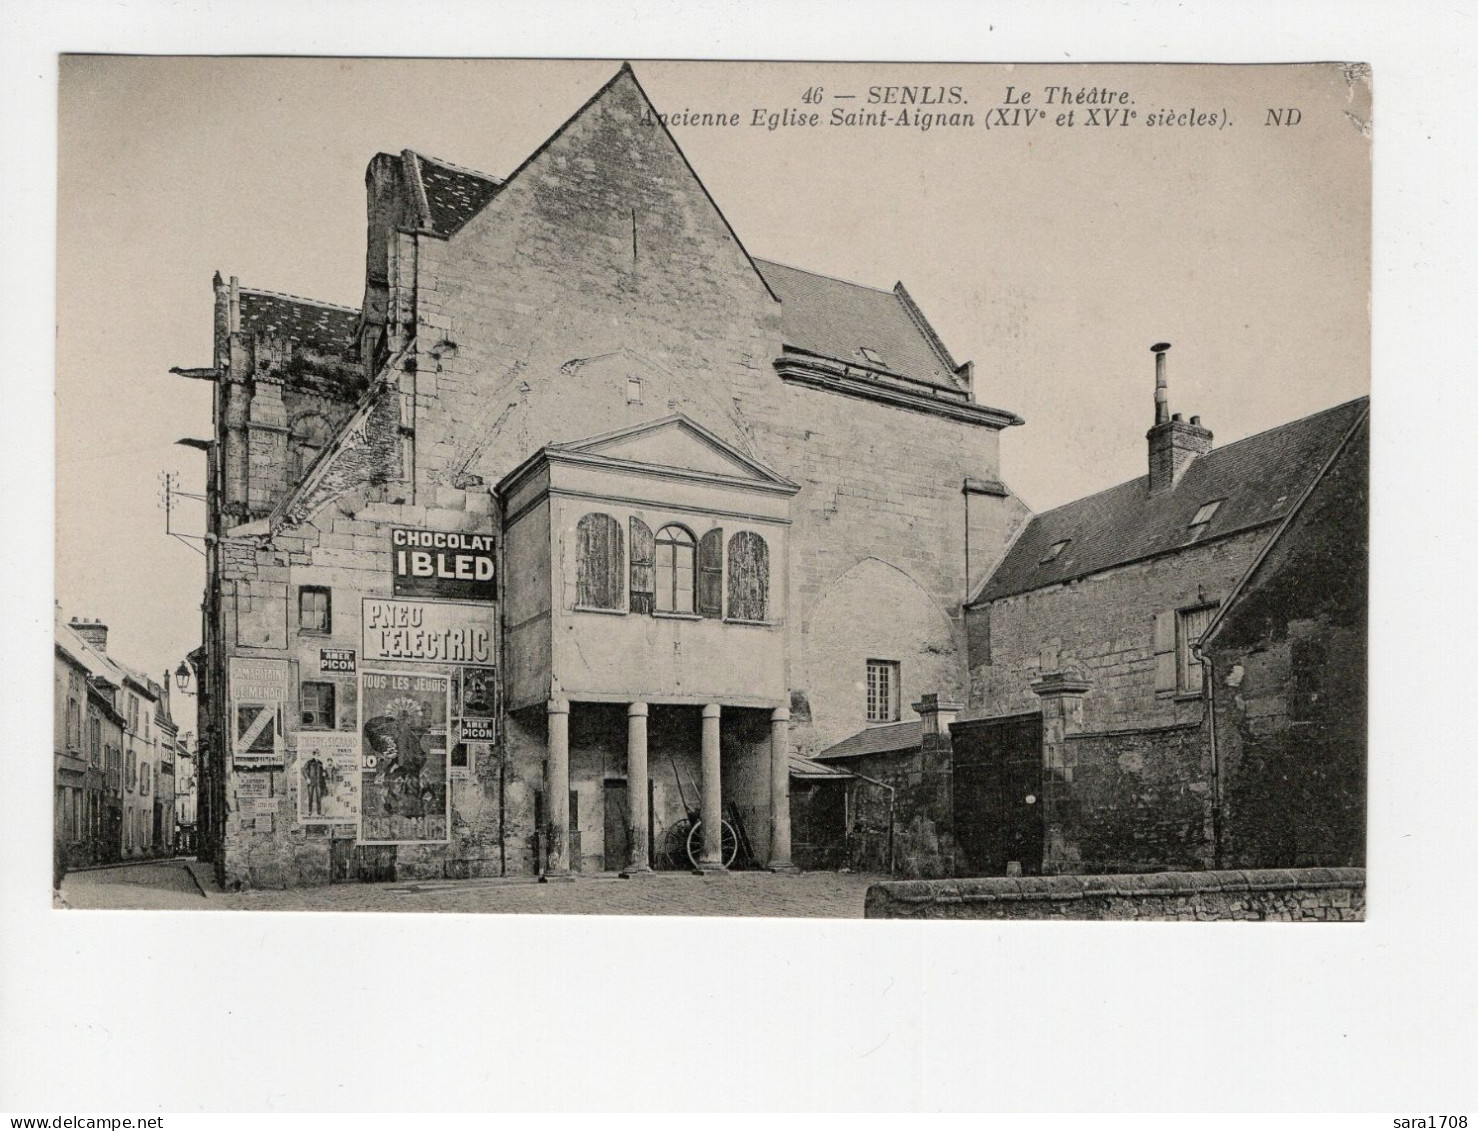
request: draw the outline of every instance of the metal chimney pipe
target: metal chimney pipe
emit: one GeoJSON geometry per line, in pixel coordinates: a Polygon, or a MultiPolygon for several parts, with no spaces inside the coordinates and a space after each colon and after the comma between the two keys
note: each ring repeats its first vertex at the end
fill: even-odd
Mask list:
{"type": "Polygon", "coordinates": [[[1151,346],[1151,350],[1155,357],[1155,425],[1163,424],[1169,421],[1166,363],[1166,354],[1171,347],[1169,342],[1158,342],[1151,346]]]}

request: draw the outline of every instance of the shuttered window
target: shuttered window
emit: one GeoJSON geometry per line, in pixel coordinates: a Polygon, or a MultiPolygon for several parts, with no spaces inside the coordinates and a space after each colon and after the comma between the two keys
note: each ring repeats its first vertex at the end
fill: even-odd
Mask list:
{"type": "Polygon", "coordinates": [[[697,610],[701,616],[709,618],[722,618],[723,612],[723,528],[715,528],[704,534],[698,545],[698,591],[697,610]]]}
{"type": "Polygon", "coordinates": [[[655,610],[655,540],[651,529],[640,519],[634,516],[629,520],[630,536],[630,607],[632,613],[649,614],[655,610]]]}
{"type": "Polygon", "coordinates": [[[769,564],[767,542],[755,532],[741,531],[731,537],[728,547],[728,595],[729,617],[736,620],[763,621],[768,619],[769,564]]]}
{"type": "Polygon", "coordinates": [[[1216,610],[1213,604],[1179,611],[1177,629],[1177,674],[1178,690],[1186,695],[1203,691],[1204,681],[1204,668],[1201,661],[1194,652],[1194,648],[1210,625],[1216,610]]]}
{"type": "Polygon", "coordinates": [[[695,568],[695,538],[686,528],[675,525],[666,525],[659,530],[656,537],[655,578],[656,582],[655,607],[657,612],[692,614],[694,610],[695,568]]]}
{"type": "Polygon", "coordinates": [[[618,520],[607,514],[597,512],[584,515],[577,524],[577,585],[576,604],[581,607],[620,610],[624,602],[624,577],[625,567],[622,529],[618,520]]]}

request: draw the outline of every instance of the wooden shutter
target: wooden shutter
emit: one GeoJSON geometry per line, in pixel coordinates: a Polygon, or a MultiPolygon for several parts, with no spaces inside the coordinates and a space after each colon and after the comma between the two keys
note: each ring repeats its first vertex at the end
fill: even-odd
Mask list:
{"type": "Polygon", "coordinates": [[[604,609],[619,609],[622,603],[623,589],[622,579],[623,569],[622,536],[619,521],[604,513],[591,513],[582,517],[577,526],[577,582],[576,605],[604,609]]]}
{"type": "Polygon", "coordinates": [[[697,580],[697,612],[705,618],[722,618],[723,556],[723,528],[715,528],[707,533],[699,540],[697,552],[698,575],[697,580]]]}
{"type": "Polygon", "coordinates": [[[1177,686],[1176,630],[1176,612],[1171,610],[1155,614],[1153,640],[1155,687],[1156,695],[1169,695],[1175,693],[1177,686]]]}
{"type": "Polygon", "coordinates": [[[728,581],[729,611],[732,618],[743,620],[762,621],[767,619],[769,573],[767,545],[763,537],[753,532],[741,531],[733,536],[729,545],[728,581]]]}
{"type": "Polygon", "coordinates": [[[655,540],[652,530],[640,519],[634,516],[630,520],[630,588],[631,612],[651,614],[654,608],[655,578],[655,540]]]}

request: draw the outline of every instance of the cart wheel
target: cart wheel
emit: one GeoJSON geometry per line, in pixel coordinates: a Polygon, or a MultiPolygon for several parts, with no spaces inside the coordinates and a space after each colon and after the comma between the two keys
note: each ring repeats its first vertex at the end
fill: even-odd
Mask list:
{"type": "MultiPolygon", "coordinates": [[[[728,820],[724,819],[721,824],[721,848],[720,857],[725,868],[732,867],[738,851],[738,838],[735,830],[728,820]]],[[[688,859],[694,868],[698,868],[702,853],[702,820],[693,822],[688,834],[686,847],[688,859]]]]}

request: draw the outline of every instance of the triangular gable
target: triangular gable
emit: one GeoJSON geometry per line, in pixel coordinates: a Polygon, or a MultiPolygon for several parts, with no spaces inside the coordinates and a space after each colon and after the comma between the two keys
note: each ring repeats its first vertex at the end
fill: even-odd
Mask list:
{"type": "Polygon", "coordinates": [[[549,451],[584,455],[652,467],[671,468],[752,480],[782,486],[795,486],[783,477],[680,413],[659,420],[614,431],[571,443],[549,445],[549,451]]]}
{"type": "MultiPolygon", "coordinates": [[[[524,173],[542,163],[545,156],[584,117],[606,100],[625,96],[637,99],[673,150],[746,260],[757,281],[774,302],[780,302],[778,296],[699,177],[671,132],[662,120],[628,62],[538,147],[502,182],[480,211],[484,213],[495,210],[508,198],[524,173]]],[[[467,228],[470,219],[461,226],[467,228]]]]}

